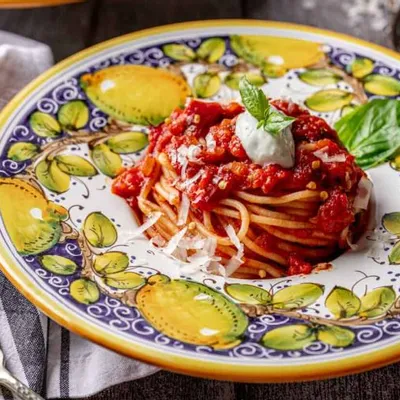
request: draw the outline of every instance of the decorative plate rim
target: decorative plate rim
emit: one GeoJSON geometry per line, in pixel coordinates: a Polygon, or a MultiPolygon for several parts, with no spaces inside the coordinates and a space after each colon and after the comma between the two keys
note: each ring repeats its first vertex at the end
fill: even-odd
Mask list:
{"type": "MultiPolygon", "coordinates": [[[[333,360],[296,365],[236,365],[210,360],[197,360],[190,356],[172,355],[143,344],[132,345],[132,342],[87,320],[60,304],[37,286],[25,275],[20,273],[20,268],[1,244],[0,249],[0,268],[7,277],[22,294],[48,316],[71,331],[114,351],[176,372],[208,378],[249,382],[281,382],[323,379],[361,372],[387,365],[400,360],[400,342],[352,357],[350,366],[345,360],[333,360]]],[[[260,27],[308,32],[338,39],[371,49],[399,61],[400,55],[394,51],[351,36],[326,30],[297,24],[268,21],[238,19],[225,20],[185,22],[142,30],[115,38],[81,51],[57,64],[32,82],[16,95],[0,114],[0,129],[2,133],[6,123],[19,104],[37,88],[70,66],[90,56],[116,45],[148,36],[189,29],[198,28],[245,26],[250,25],[260,27]]]]}

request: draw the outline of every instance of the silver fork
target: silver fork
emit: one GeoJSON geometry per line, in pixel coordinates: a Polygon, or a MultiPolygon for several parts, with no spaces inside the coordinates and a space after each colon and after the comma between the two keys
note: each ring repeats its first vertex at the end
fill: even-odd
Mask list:
{"type": "Polygon", "coordinates": [[[5,387],[11,391],[17,397],[22,400],[44,400],[43,398],[34,392],[25,385],[15,378],[4,366],[4,354],[0,349],[0,385],[5,387]]]}

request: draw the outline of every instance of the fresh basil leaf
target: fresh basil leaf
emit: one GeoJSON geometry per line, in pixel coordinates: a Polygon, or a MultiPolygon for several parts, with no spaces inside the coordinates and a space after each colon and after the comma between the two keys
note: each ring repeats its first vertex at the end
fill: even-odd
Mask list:
{"type": "Polygon", "coordinates": [[[335,125],[335,127],[341,140],[350,152],[356,157],[356,161],[359,166],[366,169],[379,165],[395,154],[400,148],[400,101],[391,99],[375,99],[368,103],[360,106],[352,112],[341,118],[335,125]]]}
{"type": "Polygon", "coordinates": [[[265,130],[270,133],[274,135],[278,134],[294,122],[295,118],[287,116],[280,112],[270,109],[263,125],[265,130]]]}
{"type": "Polygon", "coordinates": [[[242,100],[244,105],[250,114],[260,122],[264,118],[264,114],[265,110],[269,108],[269,104],[268,100],[262,90],[251,84],[245,76],[239,81],[239,89],[242,100]]]}
{"type": "Polygon", "coordinates": [[[256,127],[258,129],[264,125],[265,121],[264,119],[263,119],[259,121],[256,127]]]}
{"type": "Polygon", "coordinates": [[[245,75],[239,82],[239,89],[242,100],[247,110],[258,122],[257,129],[261,127],[268,133],[274,135],[278,134],[293,122],[295,118],[290,117],[272,108],[271,107],[267,98],[261,89],[250,83],[245,75]]]}

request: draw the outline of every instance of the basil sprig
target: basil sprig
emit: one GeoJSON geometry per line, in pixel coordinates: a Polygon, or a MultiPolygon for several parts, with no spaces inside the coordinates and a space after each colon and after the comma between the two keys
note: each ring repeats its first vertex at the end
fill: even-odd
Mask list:
{"type": "Polygon", "coordinates": [[[247,110],[258,122],[257,128],[263,127],[265,131],[273,135],[277,135],[287,127],[292,124],[295,118],[287,116],[271,107],[268,100],[263,91],[250,83],[245,76],[239,81],[239,89],[243,104],[247,110]]]}

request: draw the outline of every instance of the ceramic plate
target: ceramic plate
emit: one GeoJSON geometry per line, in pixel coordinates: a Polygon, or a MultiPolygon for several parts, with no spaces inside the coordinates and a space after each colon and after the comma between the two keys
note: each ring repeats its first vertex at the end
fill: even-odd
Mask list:
{"type": "Polygon", "coordinates": [[[172,261],[155,252],[145,238],[132,238],[136,223],[124,200],[111,194],[110,185],[117,171],[138,159],[147,142],[147,124],[167,117],[174,99],[184,94],[172,76],[180,74],[200,97],[227,101],[238,98],[237,79],[245,70],[272,97],[288,97],[306,107],[332,124],[342,115],[362,103],[378,97],[395,98],[400,95],[400,57],[392,51],[342,35],[307,27],[260,21],[214,21],[181,24],[146,30],[118,38],[84,51],[62,62],[33,82],[8,105],[0,116],[0,248],[2,269],[20,291],[49,316],[69,329],[115,351],[179,372],[212,378],[259,382],[316,379],[367,370],[400,359],[400,251],[399,198],[400,178],[394,161],[369,170],[374,189],[370,228],[360,241],[358,250],[345,253],[333,261],[332,269],[308,275],[269,280],[243,281],[197,273],[193,275],[182,274],[172,261]],[[142,93],[140,107],[132,107],[130,102],[135,93],[142,93]],[[148,321],[141,315],[145,309],[148,321]]]}

